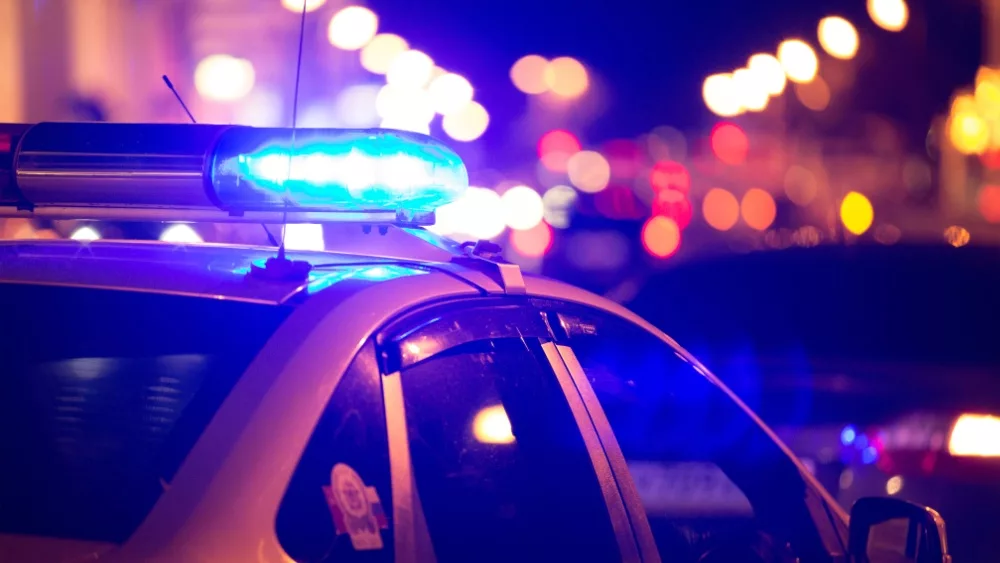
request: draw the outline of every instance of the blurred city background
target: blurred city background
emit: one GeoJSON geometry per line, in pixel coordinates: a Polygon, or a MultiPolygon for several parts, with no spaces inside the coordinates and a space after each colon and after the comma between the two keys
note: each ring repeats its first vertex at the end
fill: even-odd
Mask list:
{"type": "MultiPolygon", "coordinates": [[[[440,210],[434,230],[460,240],[493,239],[524,269],[568,280],[630,306],[691,348],[776,428],[846,505],[862,494],[898,494],[941,507],[967,560],[995,561],[1000,469],[989,464],[1000,452],[1000,346],[995,346],[1000,226],[1000,3],[996,0],[875,0],[643,2],[396,0],[308,0],[297,116],[299,127],[388,127],[432,134],[453,146],[466,162],[473,187],[463,199],[440,210]]],[[[198,122],[288,127],[292,120],[302,0],[0,0],[0,122],[56,121],[185,122],[189,117],[160,77],[167,74],[198,122]]],[[[212,225],[140,225],[10,220],[0,223],[0,238],[139,238],[268,244],[262,229],[212,225]]],[[[289,248],[323,249],[323,227],[302,225],[287,228],[289,248]]]]}

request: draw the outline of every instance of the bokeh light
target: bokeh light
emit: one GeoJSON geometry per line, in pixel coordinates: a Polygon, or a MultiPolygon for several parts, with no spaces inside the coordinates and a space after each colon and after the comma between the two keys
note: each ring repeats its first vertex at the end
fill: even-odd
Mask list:
{"type": "Polygon", "coordinates": [[[481,137],[489,126],[489,116],[485,108],[476,101],[469,101],[462,109],[445,115],[442,121],[442,128],[453,140],[464,142],[471,142],[481,137]]]}
{"type": "Polygon", "coordinates": [[[541,222],[532,228],[527,230],[515,230],[511,231],[510,238],[511,245],[516,252],[523,256],[531,258],[538,258],[544,256],[551,248],[553,241],[553,232],[551,227],[545,222],[541,222]]]}
{"type": "Polygon", "coordinates": [[[405,39],[395,34],[383,33],[375,36],[361,51],[360,60],[362,67],[375,74],[385,74],[397,56],[408,50],[409,46],[405,39]]]}
{"type": "Polygon", "coordinates": [[[720,73],[709,76],[704,80],[702,93],[704,101],[708,109],[720,117],[733,117],[739,115],[744,111],[739,93],[735,87],[732,74],[720,73]]]}
{"type": "Polygon", "coordinates": [[[348,6],[338,11],[331,19],[328,28],[328,40],[334,46],[344,50],[351,51],[360,49],[366,45],[375,37],[378,27],[378,16],[368,8],[360,6],[348,6]]]}
{"type": "Polygon", "coordinates": [[[546,59],[538,55],[527,55],[515,62],[510,71],[510,78],[517,89],[526,94],[540,94],[548,91],[548,86],[546,82],[546,78],[548,63],[546,59]]]}
{"type": "Polygon", "coordinates": [[[392,60],[386,73],[386,79],[387,83],[397,87],[414,89],[424,87],[430,79],[434,66],[433,60],[426,54],[418,50],[410,49],[398,55],[392,60]]]}
{"type": "Polygon", "coordinates": [[[736,197],[730,192],[721,188],[712,188],[706,194],[702,203],[702,213],[707,224],[718,231],[727,231],[734,227],[739,220],[740,212],[740,204],[736,197]]]}
{"type": "Polygon", "coordinates": [[[544,207],[542,197],[534,190],[528,186],[518,185],[507,190],[501,196],[502,212],[506,225],[515,230],[530,230],[542,221],[544,213],[544,207]]]}
{"type": "Polygon", "coordinates": [[[951,225],[944,232],[945,241],[956,248],[964,246],[970,242],[971,236],[968,230],[958,225],[951,225]]]}
{"type": "Polygon", "coordinates": [[[737,93],[741,107],[748,111],[757,112],[763,111],[767,107],[769,99],[767,77],[759,74],[747,68],[743,68],[735,71],[732,76],[732,84],[735,92],[737,93]]]}
{"type": "Polygon", "coordinates": [[[427,229],[438,234],[474,240],[487,240],[495,238],[506,229],[502,212],[500,195],[493,190],[480,187],[470,186],[458,200],[438,208],[435,212],[435,223],[427,229]]]}
{"type": "Polygon", "coordinates": [[[650,184],[655,191],[660,191],[669,189],[678,191],[685,194],[690,191],[690,174],[684,165],[675,161],[658,161],[653,167],[650,173],[650,184]]]}
{"type": "Polygon", "coordinates": [[[564,229],[570,227],[571,213],[576,203],[578,196],[576,190],[569,186],[561,185],[557,185],[550,188],[542,195],[543,210],[543,219],[552,226],[556,228],[564,229]]]}
{"type": "Polygon", "coordinates": [[[574,98],[580,96],[588,89],[589,83],[588,73],[583,64],[571,57],[558,57],[547,63],[544,72],[544,83],[550,91],[558,96],[565,98],[574,98]]]}
{"type": "Polygon", "coordinates": [[[345,88],[338,96],[334,105],[334,111],[338,123],[346,127],[364,128],[373,127],[378,124],[380,116],[377,110],[377,101],[382,89],[378,84],[357,84],[345,88]]]}
{"type": "Polygon", "coordinates": [[[902,490],[903,486],[903,479],[900,475],[896,475],[889,478],[886,482],[886,493],[891,496],[898,494],[902,490]]]}
{"type": "Polygon", "coordinates": [[[574,134],[564,130],[553,130],[543,134],[538,143],[538,155],[546,169],[556,172],[566,172],[569,158],[581,150],[581,143],[574,134]]]}
{"type": "Polygon", "coordinates": [[[818,38],[821,46],[827,53],[836,58],[843,59],[851,59],[856,55],[859,45],[859,37],[856,28],[847,20],[838,16],[830,16],[822,19],[818,26],[818,38]]]}
{"type": "Polygon", "coordinates": [[[281,0],[283,7],[296,13],[301,13],[304,5],[307,13],[314,11],[325,5],[327,0],[281,0]]]}
{"type": "Polygon", "coordinates": [[[814,111],[823,111],[829,106],[831,99],[831,93],[828,85],[820,76],[816,76],[813,80],[807,83],[794,84],[794,90],[797,98],[803,106],[814,111]]]}
{"type": "Polygon", "coordinates": [[[653,212],[656,215],[660,215],[672,219],[680,230],[684,230],[690,223],[693,213],[691,202],[684,193],[671,189],[666,189],[658,192],[652,204],[653,212]]]}
{"type": "Polygon", "coordinates": [[[570,157],[567,163],[567,173],[572,184],[581,191],[587,193],[596,193],[606,188],[610,180],[610,165],[603,155],[594,151],[580,151],[570,157]]]}
{"type": "Polygon", "coordinates": [[[238,100],[248,95],[253,88],[255,81],[255,71],[251,61],[223,54],[217,54],[206,57],[199,62],[195,70],[194,80],[196,89],[201,96],[208,100],[227,102],[238,100]]]}
{"type": "Polygon", "coordinates": [[[657,258],[667,258],[675,254],[681,245],[681,232],[675,221],[664,216],[656,215],[646,221],[642,227],[641,238],[643,246],[648,253],[657,258]]]}
{"type": "Polygon", "coordinates": [[[889,31],[900,31],[905,28],[909,18],[909,10],[905,0],[867,0],[867,9],[872,21],[882,28],[889,31]]]}
{"type": "Polygon", "coordinates": [[[480,410],[475,417],[473,423],[473,433],[478,441],[485,444],[509,444],[515,441],[510,421],[502,405],[494,405],[480,410]]]}
{"type": "Polygon", "coordinates": [[[72,240],[83,241],[94,241],[102,238],[100,232],[95,228],[91,226],[81,226],[72,232],[70,237],[72,240]]]}
{"type": "Polygon", "coordinates": [[[788,199],[797,205],[805,207],[811,204],[818,194],[819,190],[818,180],[813,172],[803,166],[797,165],[792,165],[786,172],[784,179],[784,189],[788,199]]]}
{"type": "Polygon", "coordinates": [[[981,188],[977,196],[977,206],[980,213],[987,222],[994,223],[1000,223],[1000,186],[994,185],[989,185],[981,188]]]}
{"type": "Polygon", "coordinates": [[[682,132],[675,128],[670,126],[658,126],[650,134],[644,137],[645,142],[644,144],[650,158],[655,161],[664,160],[684,160],[687,156],[688,151],[687,140],[682,132]]]}
{"type": "MultiPolygon", "coordinates": [[[[399,87],[387,84],[382,86],[375,99],[375,108],[377,113],[384,121],[399,125],[411,125],[421,130],[426,129],[434,116],[434,112],[429,95],[425,90],[399,87]]],[[[401,127],[406,130],[414,130],[407,127],[401,127]]]]}
{"type": "Polygon", "coordinates": [[[757,76],[757,79],[770,96],[775,96],[779,95],[784,91],[787,81],[784,70],[777,58],[770,54],[762,53],[758,53],[753,55],[749,58],[747,68],[757,76]]]}
{"type": "Polygon", "coordinates": [[[772,225],[776,217],[777,210],[775,201],[771,194],[764,190],[759,188],[751,188],[743,196],[740,206],[740,211],[744,221],[751,228],[758,231],[765,231],[772,225]]]}
{"type": "Polygon", "coordinates": [[[963,110],[951,115],[948,122],[948,138],[959,152],[966,155],[983,154],[989,146],[990,138],[989,125],[979,114],[973,111],[963,110]]]}
{"type": "Polygon", "coordinates": [[[433,108],[438,113],[445,116],[462,110],[472,101],[474,93],[473,88],[467,79],[460,75],[452,73],[444,73],[432,79],[429,85],[428,90],[433,108]]]}
{"type": "Polygon", "coordinates": [[[719,160],[728,165],[739,165],[745,163],[749,147],[749,142],[747,136],[739,126],[731,123],[719,123],[712,130],[710,140],[712,151],[719,160]]]}
{"type": "Polygon", "coordinates": [[[788,79],[793,82],[800,83],[808,83],[814,79],[818,71],[818,59],[816,53],[810,45],[799,39],[790,39],[782,42],[779,46],[777,52],[777,57],[788,79]]]}
{"type": "Polygon", "coordinates": [[[158,240],[179,244],[190,244],[203,242],[202,237],[189,224],[177,223],[169,226],[162,231],[158,240]]]}
{"type": "Polygon", "coordinates": [[[857,192],[852,191],[845,196],[841,204],[840,211],[840,217],[843,224],[847,231],[857,236],[864,234],[871,227],[874,217],[873,206],[867,197],[857,192]]]}

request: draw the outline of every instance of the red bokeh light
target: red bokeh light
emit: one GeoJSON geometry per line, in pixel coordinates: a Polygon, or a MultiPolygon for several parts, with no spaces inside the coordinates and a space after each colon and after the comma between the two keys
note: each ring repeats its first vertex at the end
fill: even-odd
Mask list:
{"type": "Polygon", "coordinates": [[[642,148],[634,141],[625,139],[611,140],[604,144],[601,151],[609,162],[612,177],[620,179],[633,179],[639,172],[642,165],[643,157],[642,148]]]}
{"type": "Polygon", "coordinates": [[[633,220],[641,218],[644,213],[641,205],[631,188],[615,184],[594,195],[594,205],[599,214],[609,218],[619,220],[633,220]]]}
{"type": "Polygon", "coordinates": [[[12,148],[12,144],[13,140],[11,134],[0,134],[0,152],[11,152],[12,148]]]}
{"type": "Polygon", "coordinates": [[[713,129],[711,135],[711,144],[712,150],[716,157],[725,164],[738,165],[745,162],[749,148],[749,141],[743,130],[737,125],[730,123],[719,123],[713,129]]]}
{"type": "Polygon", "coordinates": [[[977,200],[978,209],[986,221],[993,223],[1000,223],[1000,186],[991,185],[982,187],[978,195],[977,200]]]}
{"type": "Polygon", "coordinates": [[[539,157],[546,168],[558,172],[565,172],[568,158],[582,149],[580,142],[573,134],[567,131],[557,129],[545,133],[539,141],[537,149],[539,157]]]}
{"type": "Polygon", "coordinates": [[[980,155],[980,160],[985,167],[992,169],[1000,169],[1000,150],[991,150],[980,155]]]}
{"type": "Polygon", "coordinates": [[[693,208],[691,203],[684,193],[673,189],[658,191],[652,204],[653,214],[667,217],[673,220],[681,230],[685,229],[690,223],[693,215],[693,208]]]}
{"type": "Polygon", "coordinates": [[[667,258],[675,254],[681,245],[681,233],[679,227],[672,219],[659,215],[655,215],[646,221],[642,229],[641,239],[645,250],[651,255],[658,258],[667,258]]]}
{"type": "Polygon", "coordinates": [[[688,193],[690,188],[690,175],[686,167],[678,162],[670,161],[659,161],[654,165],[650,175],[650,182],[654,190],[658,191],[670,189],[684,193],[688,193]]]}
{"type": "Polygon", "coordinates": [[[553,242],[553,232],[550,226],[543,221],[531,229],[525,230],[511,230],[510,241],[515,251],[525,257],[536,258],[543,256],[550,250],[553,242]]]}

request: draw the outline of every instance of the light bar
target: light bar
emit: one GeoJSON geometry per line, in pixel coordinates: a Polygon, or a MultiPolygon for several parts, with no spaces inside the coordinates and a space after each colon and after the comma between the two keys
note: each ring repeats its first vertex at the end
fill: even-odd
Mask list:
{"type": "Polygon", "coordinates": [[[468,186],[468,174],[462,160],[449,148],[428,136],[392,130],[267,129],[238,126],[82,123],[42,123],[26,129],[13,153],[13,187],[0,194],[0,216],[34,215],[57,218],[183,221],[268,221],[309,222],[340,221],[432,224],[434,209],[457,199],[468,186]]]}
{"type": "Polygon", "coordinates": [[[948,447],[949,453],[954,456],[963,457],[1000,457],[1000,417],[980,414],[962,414],[956,421],[951,431],[948,447]]]}

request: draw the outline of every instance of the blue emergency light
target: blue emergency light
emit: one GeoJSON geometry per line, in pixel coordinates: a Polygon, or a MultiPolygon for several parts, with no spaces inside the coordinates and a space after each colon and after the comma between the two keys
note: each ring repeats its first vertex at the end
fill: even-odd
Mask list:
{"type": "Polygon", "coordinates": [[[391,130],[289,129],[183,124],[40,123],[22,132],[11,152],[7,183],[0,182],[0,216],[34,215],[55,218],[185,221],[321,222],[325,221],[392,222],[421,225],[433,223],[433,210],[460,197],[468,186],[468,175],[462,160],[450,149],[427,135],[391,130]]]}

